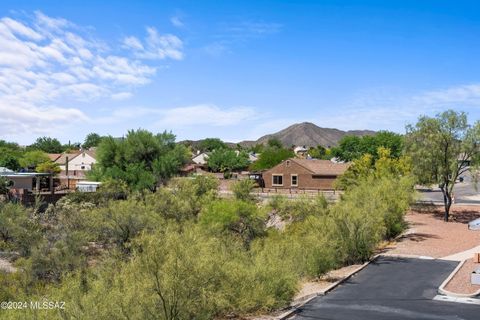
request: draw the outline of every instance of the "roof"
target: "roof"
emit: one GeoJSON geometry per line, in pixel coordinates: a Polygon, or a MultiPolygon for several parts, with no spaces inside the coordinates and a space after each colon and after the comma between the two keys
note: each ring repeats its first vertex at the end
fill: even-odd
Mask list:
{"type": "Polygon", "coordinates": [[[66,160],[67,156],[69,161],[70,161],[81,153],[79,150],[78,152],[74,153],[65,153],[61,154],[61,156],[57,158],[54,162],[61,165],[66,164],[66,160]]]}
{"type": "Polygon", "coordinates": [[[347,170],[351,163],[336,163],[329,160],[305,159],[301,159],[293,158],[288,160],[295,162],[301,166],[312,172],[313,174],[330,175],[341,175],[347,170]]]}
{"type": "Polygon", "coordinates": [[[49,153],[48,156],[51,161],[55,162],[62,154],[60,153],[49,153]]]}
{"type": "Polygon", "coordinates": [[[46,176],[50,176],[53,174],[49,173],[45,173],[31,172],[0,172],[0,176],[7,177],[7,178],[22,177],[31,177],[46,176]]]}

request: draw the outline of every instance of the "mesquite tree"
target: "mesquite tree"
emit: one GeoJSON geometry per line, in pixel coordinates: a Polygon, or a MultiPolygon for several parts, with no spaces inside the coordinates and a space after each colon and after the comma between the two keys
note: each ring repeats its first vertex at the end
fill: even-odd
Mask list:
{"type": "Polygon", "coordinates": [[[458,177],[470,170],[473,175],[480,156],[480,121],[476,121],[473,125],[468,125],[466,113],[449,110],[432,117],[422,116],[415,125],[408,125],[405,140],[406,151],[413,160],[413,172],[417,178],[417,182],[424,185],[438,183],[443,194],[445,211],[444,220],[448,222],[454,186],[458,177]]]}

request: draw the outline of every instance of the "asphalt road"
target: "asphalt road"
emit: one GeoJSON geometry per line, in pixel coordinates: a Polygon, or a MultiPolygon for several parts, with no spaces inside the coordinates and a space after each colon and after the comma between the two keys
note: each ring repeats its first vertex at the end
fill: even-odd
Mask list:
{"type": "Polygon", "coordinates": [[[357,274],[325,296],[316,298],[305,305],[294,318],[295,320],[306,319],[337,319],[348,320],[353,319],[366,320],[421,319],[459,320],[464,319],[480,320],[480,306],[478,305],[438,301],[431,300],[437,295],[437,290],[440,285],[456,266],[458,262],[438,260],[430,260],[380,257],[357,274]]]}
{"type": "MultiPolygon", "coordinates": [[[[480,204],[480,200],[471,199],[472,196],[476,196],[480,195],[480,183],[478,184],[476,189],[471,177],[470,173],[465,173],[467,174],[463,175],[464,181],[456,183],[454,188],[455,202],[457,204],[480,204]]],[[[439,203],[443,203],[443,195],[440,189],[437,187],[432,189],[428,189],[418,190],[420,194],[420,200],[430,202],[439,203]]]]}

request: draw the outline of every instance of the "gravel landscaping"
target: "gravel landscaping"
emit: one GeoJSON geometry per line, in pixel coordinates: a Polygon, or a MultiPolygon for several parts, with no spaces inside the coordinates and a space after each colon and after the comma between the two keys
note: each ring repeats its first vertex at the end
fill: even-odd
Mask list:
{"type": "Polygon", "coordinates": [[[471,283],[470,276],[473,270],[480,268],[480,264],[473,262],[473,259],[469,259],[465,261],[465,262],[455,275],[448,283],[445,287],[445,290],[455,293],[464,294],[474,294],[480,291],[480,285],[472,285],[471,283]]]}
{"type": "Polygon", "coordinates": [[[456,206],[455,204],[452,208],[451,221],[447,223],[443,221],[443,216],[442,207],[438,206],[433,206],[418,208],[409,212],[406,216],[406,220],[409,225],[409,229],[388,252],[394,254],[401,254],[422,256],[426,256],[436,258],[440,258],[464,251],[480,245],[480,231],[474,231],[468,230],[467,223],[476,218],[480,217],[480,206],[456,206]]]}

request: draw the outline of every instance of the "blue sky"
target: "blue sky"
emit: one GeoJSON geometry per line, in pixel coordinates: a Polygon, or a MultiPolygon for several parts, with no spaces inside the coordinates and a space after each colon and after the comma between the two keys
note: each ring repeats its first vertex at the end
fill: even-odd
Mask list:
{"type": "Polygon", "coordinates": [[[472,121],[480,118],[480,41],[480,5],[473,1],[165,1],[64,1],[17,1],[2,0],[0,7],[0,138],[27,144],[44,134],[64,141],[82,141],[88,132],[121,136],[129,129],[144,128],[156,132],[172,130],[180,140],[218,137],[230,141],[254,139],[297,122],[310,121],[322,126],[343,129],[382,129],[403,132],[405,124],[414,122],[421,114],[433,115],[448,108],[466,111],[472,121]]]}

